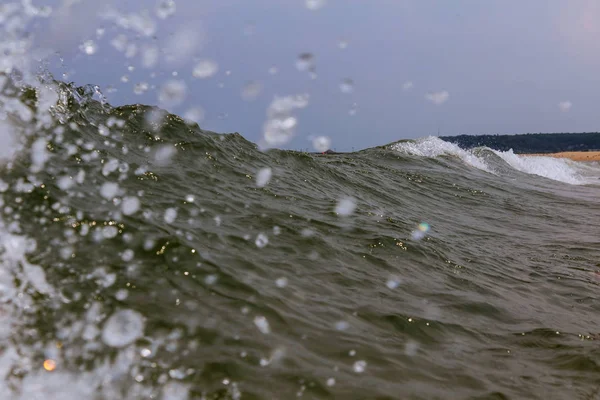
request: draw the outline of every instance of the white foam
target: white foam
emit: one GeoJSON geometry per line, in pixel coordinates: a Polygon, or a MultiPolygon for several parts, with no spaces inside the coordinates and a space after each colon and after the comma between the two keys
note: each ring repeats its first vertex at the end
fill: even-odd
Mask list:
{"type": "Polygon", "coordinates": [[[496,154],[509,164],[510,166],[519,171],[548,178],[554,180],[566,183],[578,185],[588,183],[588,180],[583,177],[581,171],[578,167],[576,162],[569,160],[543,156],[521,156],[517,155],[511,150],[504,152],[492,150],[496,154]]]}
{"type": "Polygon", "coordinates": [[[462,149],[457,145],[443,140],[436,137],[431,136],[429,137],[408,142],[400,142],[391,146],[391,149],[397,151],[413,155],[425,157],[437,157],[443,155],[453,155],[458,157],[465,163],[474,167],[488,172],[492,172],[486,163],[471,152],[462,149]]]}

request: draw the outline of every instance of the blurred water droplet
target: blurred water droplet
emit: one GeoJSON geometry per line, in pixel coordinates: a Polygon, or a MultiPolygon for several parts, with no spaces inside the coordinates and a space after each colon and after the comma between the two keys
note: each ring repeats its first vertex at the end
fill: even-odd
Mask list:
{"type": "Polygon", "coordinates": [[[203,60],[198,62],[195,66],[193,70],[193,76],[197,78],[202,79],[208,78],[214,75],[218,70],[218,64],[211,60],[203,60]]]}
{"type": "Polygon", "coordinates": [[[133,90],[134,94],[139,95],[140,95],[146,92],[149,88],[149,84],[145,82],[140,82],[135,85],[133,90]]]}
{"type": "Polygon", "coordinates": [[[404,91],[411,89],[413,86],[413,82],[411,81],[408,81],[404,82],[402,86],[403,90],[406,90],[404,91]]]}
{"type": "Polygon", "coordinates": [[[261,233],[259,233],[256,238],[255,241],[255,245],[259,248],[264,248],[269,242],[268,238],[265,234],[261,233]]]}
{"type": "Polygon", "coordinates": [[[326,384],[329,388],[330,387],[334,386],[336,382],[334,378],[328,378],[326,382],[326,384]]]}
{"type": "Polygon", "coordinates": [[[354,82],[352,79],[348,78],[345,78],[340,84],[340,89],[342,92],[343,93],[352,93],[354,89],[354,82]]]}
{"type": "Polygon", "coordinates": [[[419,347],[419,344],[414,341],[410,340],[405,344],[405,348],[404,350],[406,355],[411,357],[416,355],[418,351],[419,347]]]}
{"type": "Polygon", "coordinates": [[[172,145],[161,145],[155,150],[154,158],[156,165],[163,166],[170,164],[173,157],[176,153],[176,148],[172,145]]]}
{"type": "Polygon", "coordinates": [[[161,19],[165,19],[174,14],[176,10],[176,5],[175,1],[171,0],[161,0],[157,5],[156,9],[155,11],[157,16],[161,19]]]}
{"type": "Polygon", "coordinates": [[[348,112],[348,113],[350,116],[354,116],[357,112],[358,108],[358,104],[356,103],[357,102],[353,103],[351,107],[348,112]]]}
{"type": "Polygon", "coordinates": [[[275,283],[278,288],[282,288],[286,287],[288,283],[288,279],[284,277],[279,277],[281,278],[276,279],[275,283]]]}
{"type": "Polygon", "coordinates": [[[145,324],[143,316],[138,312],[131,310],[122,310],[114,313],[105,323],[102,334],[102,338],[105,344],[112,347],[123,347],[133,342],[137,339],[142,336],[145,324]]]}
{"type": "Polygon", "coordinates": [[[396,289],[401,283],[401,279],[397,277],[393,276],[387,280],[386,285],[389,289],[396,289]]]}
{"type": "Polygon", "coordinates": [[[296,61],[296,65],[297,69],[304,72],[307,71],[312,70],[314,67],[314,57],[312,53],[303,53],[298,56],[298,57],[296,61]]]}
{"type": "Polygon", "coordinates": [[[306,7],[310,10],[317,10],[321,8],[326,4],[326,0],[305,0],[306,7]]]}
{"type": "Polygon", "coordinates": [[[107,239],[110,239],[116,237],[118,233],[118,230],[116,226],[107,226],[103,228],[102,233],[103,237],[107,239]]]}
{"type": "Polygon", "coordinates": [[[340,40],[338,44],[338,47],[341,49],[346,49],[348,46],[348,42],[345,40],[340,40]]]}
{"type": "Polygon", "coordinates": [[[205,284],[208,285],[213,285],[217,282],[218,278],[217,275],[213,274],[209,274],[211,275],[207,275],[204,279],[205,284]]]}
{"type": "Polygon", "coordinates": [[[186,121],[188,124],[193,123],[199,123],[203,121],[205,117],[205,112],[203,108],[199,106],[195,106],[188,109],[184,112],[183,117],[186,121]]]}
{"type": "Polygon", "coordinates": [[[168,224],[172,224],[175,220],[177,216],[177,209],[173,208],[167,208],[165,211],[163,219],[168,224]]]}
{"type": "Polygon", "coordinates": [[[148,69],[152,68],[157,64],[159,57],[159,49],[155,46],[146,45],[142,47],[141,54],[141,63],[143,67],[148,69]]]}
{"type": "Polygon", "coordinates": [[[353,371],[357,373],[363,373],[366,369],[367,365],[366,361],[360,360],[358,361],[356,361],[353,365],[353,371]]]}
{"type": "Polygon", "coordinates": [[[259,170],[256,177],[256,186],[260,188],[266,186],[269,182],[272,176],[272,169],[268,167],[259,170]]]}
{"type": "Polygon", "coordinates": [[[258,82],[256,82],[252,81],[252,82],[247,83],[242,90],[241,95],[244,100],[249,101],[253,100],[261,93],[262,89],[262,85],[258,82]]]}
{"type": "Polygon", "coordinates": [[[342,321],[337,321],[335,324],[335,329],[339,331],[344,331],[348,329],[349,327],[349,323],[346,321],[340,320],[342,321]]]}
{"type": "Polygon", "coordinates": [[[194,203],[195,201],[195,196],[191,195],[186,195],[185,197],[185,201],[189,203],[194,203]]]}
{"type": "Polygon", "coordinates": [[[339,200],[336,206],[335,211],[338,215],[343,216],[349,216],[355,211],[356,205],[355,199],[350,197],[346,197],[339,200]]]}
{"type": "Polygon", "coordinates": [[[136,197],[134,196],[124,197],[121,207],[123,214],[128,216],[133,214],[137,212],[139,210],[140,206],[140,200],[136,197]]]}
{"type": "Polygon", "coordinates": [[[278,68],[275,66],[273,66],[269,68],[268,72],[270,75],[274,75],[278,73],[278,68]]]}
{"type": "Polygon", "coordinates": [[[80,48],[84,53],[88,55],[92,55],[96,53],[97,49],[97,46],[95,42],[91,40],[86,40],[80,47],[80,48]]]}
{"type": "Polygon", "coordinates": [[[330,149],[331,143],[331,139],[325,136],[319,136],[315,138],[314,138],[312,142],[314,149],[319,152],[325,152],[330,149]]]}
{"type": "Polygon", "coordinates": [[[415,240],[419,240],[423,239],[426,235],[426,234],[430,229],[430,225],[427,223],[423,222],[418,225],[417,229],[412,232],[411,235],[414,241],[415,240]]]}
{"type": "Polygon", "coordinates": [[[115,298],[120,301],[124,301],[128,296],[128,291],[125,289],[119,289],[115,294],[115,298]]]}
{"type": "Polygon", "coordinates": [[[187,87],[184,81],[178,80],[170,80],[165,83],[161,88],[158,95],[158,101],[162,107],[175,107],[181,104],[184,100],[186,96],[187,92],[187,87]]]}
{"type": "Polygon", "coordinates": [[[306,94],[297,96],[276,97],[267,110],[267,120],[264,126],[263,136],[264,142],[259,143],[261,150],[285,144],[293,137],[295,128],[297,124],[297,119],[291,115],[293,110],[306,107],[308,104],[309,96],[306,94]]]}
{"type": "Polygon", "coordinates": [[[102,197],[108,200],[112,200],[118,193],[120,188],[118,184],[113,182],[104,182],[100,189],[100,193],[102,197]]]}
{"type": "Polygon", "coordinates": [[[142,348],[140,352],[140,355],[145,358],[150,357],[152,353],[150,349],[146,348],[142,348]]]}
{"type": "Polygon", "coordinates": [[[274,226],[273,229],[273,234],[276,236],[280,234],[281,232],[281,228],[278,226],[274,226]]]}
{"type": "Polygon", "coordinates": [[[265,334],[269,334],[271,331],[270,325],[266,317],[262,316],[258,316],[254,318],[254,323],[261,333],[265,334]]]}

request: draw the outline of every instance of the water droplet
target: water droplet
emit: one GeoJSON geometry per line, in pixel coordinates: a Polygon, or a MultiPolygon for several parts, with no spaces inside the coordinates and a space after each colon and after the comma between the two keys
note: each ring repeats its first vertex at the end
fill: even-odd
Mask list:
{"type": "Polygon", "coordinates": [[[358,108],[358,104],[356,103],[357,102],[353,103],[351,107],[348,112],[348,113],[350,116],[354,116],[357,112],[358,108]]]}
{"type": "Polygon", "coordinates": [[[146,348],[142,348],[140,352],[140,355],[145,358],[150,357],[152,353],[150,349],[146,348]]]}
{"type": "Polygon", "coordinates": [[[119,289],[115,294],[115,298],[120,301],[124,301],[128,296],[128,291],[125,289],[119,289]]]}
{"type": "Polygon", "coordinates": [[[168,208],[165,210],[164,217],[164,221],[169,224],[172,224],[175,220],[177,216],[177,209],[173,208],[168,208]]]}
{"type": "Polygon", "coordinates": [[[353,371],[357,373],[363,373],[365,370],[367,366],[367,365],[366,361],[362,360],[358,360],[360,361],[356,361],[353,365],[353,371]]]}
{"type": "Polygon", "coordinates": [[[291,115],[293,110],[306,107],[308,104],[309,95],[305,94],[296,96],[276,97],[267,110],[267,120],[264,125],[263,136],[264,142],[260,143],[261,150],[285,144],[293,137],[295,128],[297,124],[297,119],[291,115]]]}
{"type": "Polygon", "coordinates": [[[339,200],[336,206],[335,211],[338,215],[343,216],[349,216],[355,211],[356,205],[355,199],[350,197],[346,197],[339,200]]]}
{"type": "Polygon", "coordinates": [[[275,283],[278,288],[282,288],[286,287],[288,283],[288,279],[284,277],[279,277],[281,278],[276,279],[275,283]]]}
{"type": "Polygon", "coordinates": [[[254,323],[261,333],[266,334],[270,334],[271,330],[268,320],[263,316],[258,316],[254,318],[254,323]]]}
{"type": "Polygon", "coordinates": [[[407,81],[403,83],[402,87],[404,91],[410,90],[413,86],[413,82],[411,81],[407,81]]]}
{"type": "Polygon", "coordinates": [[[137,212],[139,210],[140,206],[140,201],[138,197],[132,196],[124,197],[121,207],[123,214],[128,216],[133,214],[137,212]]]}
{"type": "MultiPolygon", "coordinates": [[[[68,176],[61,176],[57,181],[57,185],[61,190],[65,191],[72,187],[74,185],[74,181],[68,176]]],[[[1,189],[0,192],[2,191],[1,189]]]]}
{"type": "Polygon", "coordinates": [[[331,387],[335,385],[336,381],[334,378],[328,378],[326,382],[326,385],[329,387],[331,387]]]}
{"type": "Polygon", "coordinates": [[[149,88],[149,84],[145,82],[140,82],[135,85],[133,90],[134,94],[139,95],[140,95],[146,92],[149,88]]]}
{"type": "Polygon", "coordinates": [[[184,81],[178,80],[170,80],[165,83],[161,88],[158,95],[158,101],[162,107],[175,107],[181,104],[184,100],[186,96],[187,92],[187,87],[184,81]]]}
{"type": "Polygon", "coordinates": [[[252,82],[247,83],[242,90],[241,95],[243,100],[249,101],[253,100],[261,93],[262,89],[262,85],[258,82],[256,82],[252,81],[252,82]]]}
{"type": "Polygon", "coordinates": [[[410,340],[405,344],[405,348],[404,350],[406,355],[411,357],[416,355],[418,351],[419,347],[419,344],[414,341],[410,340]]]}
{"type": "Polygon", "coordinates": [[[88,55],[92,55],[96,53],[97,49],[97,47],[96,43],[92,40],[88,40],[84,42],[83,42],[80,48],[84,53],[88,55]]]}
{"type": "Polygon", "coordinates": [[[188,124],[193,123],[199,123],[203,121],[205,117],[205,112],[203,108],[199,106],[195,106],[188,109],[184,112],[183,117],[186,121],[188,124]]]}
{"type": "Polygon", "coordinates": [[[143,67],[148,69],[153,68],[157,64],[159,57],[159,51],[158,47],[150,45],[146,45],[142,47],[141,54],[141,63],[143,67]]]}
{"type": "Polygon", "coordinates": [[[342,321],[337,321],[335,324],[335,329],[339,331],[344,331],[348,329],[349,327],[349,323],[346,321],[340,320],[342,321]]]}
{"type": "Polygon", "coordinates": [[[113,182],[104,182],[100,189],[100,193],[102,197],[108,200],[112,200],[118,193],[120,188],[118,184],[113,182]]]}
{"type": "Polygon", "coordinates": [[[195,201],[195,196],[191,195],[186,195],[185,197],[185,201],[189,203],[194,203],[195,201]]]}
{"type": "Polygon", "coordinates": [[[218,279],[218,276],[214,274],[209,274],[211,275],[207,275],[204,279],[205,284],[208,285],[212,285],[216,283],[218,279]]]}
{"type": "Polygon", "coordinates": [[[198,62],[195,66],[193,70],[193,76],[197,78],[202,79],[208,78],[214,75],[218,70],[218,64],[211,60],[203,60],[198,62]]]}
{"type": "Polygon", "coordinates": [[[389,289],[396,289],[401,283],[401,279],[397,277],[393,276],[387,280],[386,285],[389,289]]]}
{"type": "Polygon", "coordinates": [[[256,176],[256,186],[260,188],[266,186],[269,182],[272,176],[272,169],[268,167],[266,167],[259,170],[256,176]]]}
{"type": "Polygon", "coordinates": [[[175,1],[171,0],[161,0],[157,5],[155,12],[156,12],[157,17],[161,19],[165,19],[174,14],[176,10],[176,5],[175,1]]]}
{"type": "Polygon", "coordinates": [[[352,93],[354,89],[354,82],[352,79],[348,78],[345,78],[340,84],[340,89],[342,92],[343,93],[352,93]]]}
{"type": "Polygon", "coordinates": [[[441,91],[439,92],[429,93],[425,95],[425,98],[436,105],[440,105],[446,102],[449,98],[449,92],[445,91],[441,91]]]}
{"type": "Polygon", "coordinates": [[[273,234],[276,236],[280,234],[281,232],[281,228],[278,226],[274,226],[273,229],[273,234]]]}
{"type": "Polygon", "coordinates": [[[348,46],[348,42],[345,40],[340,40],[338,44],[338,47],[341,49],[346,49],[348,46]]]}
{"type": "Polygon", "coordinates": [[[134,253],[133,250],[129,249],[127,249],[122,253],[121,258],[122,260],[126,262],[130,262],[133,258],[134,257],[134,253]]]}
{"type": "Polygon", "coordinates": [[[325,136],[318,136],[312,140],[312,143],[315,150],[319,152],[325,152],[330,149],[331,143],[331,139],[325,136]]]}
{"type": "Polygon", "coordinates": [[[321,8],[326,4],[326,0],[305,0],[306,7],[310,10],[317,10],[321,8]]]}
{"type": "Polygon", "coordinates": [[[255,241],[255,245],[259,248],[264,248],[269,242],[268,238],[265,234],[261,233],[259,233],[256,238],[255,241]]]}
{"type": "Polygon", "coordinates": [[[296,61],[296,65],[297,69],[304,72],[305,71],[313,70],[314,68],[314,55],[311,53],[303,53],[298,56],[298,57],[296,61]]]}
{"type": "Polygon", "coordinates": [[[118,230],[116,226],[107,226],[102,229],[102,234],[104,238],[109,239],[116,237],[118,233],[118,230]]]}
{"type": "Polygon", "coordinates": [[[160,166],[165,166],[171,163],[172,159],[178,150],[172,145],[160,145],[156,150],[154,156],[155,163],[160,166]]]}
{"type": "Polygon", "coordinates": [[[110,317],[108,319],[104,325],[102,336],[104,343],[112,347],[123,347],[132,343],[143,335],[145,325],[143,316],[138,312],[131,310],[121,310],[116,312],[110,317]]]}
{"type": "Polygon", "coordinates": [[[278,68],[275,66],[273,66],[269,68],[268,72],[270,75],[274,75],[278,73],[278,68]]]}
{"type": "Polygon", "coordinates": [[[423,239],[426,235],[426,234],[430,229],[430,227],[428,223],[423,222],[421,223],[420,223],[415,231],[413,231],[411,235],[414,240],[419,240],[423,239]]]}

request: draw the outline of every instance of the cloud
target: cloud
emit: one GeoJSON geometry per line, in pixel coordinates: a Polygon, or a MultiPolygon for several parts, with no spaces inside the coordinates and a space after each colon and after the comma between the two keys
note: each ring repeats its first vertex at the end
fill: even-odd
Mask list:
{"type": "Polygon", "coordinates": [[[407,91],[408,90],[409,90],[414,86],[412,81],[406,81],[402,86],[403,90],[407,91]]]}
{"type": "Polygon", "coordinates": [[[449,98],[449,92],[445,91],[439,91],[441,92],[427,93],[425,96],[426,99],[437,105],[440,105],[446,102],[449,98]]]}
{"type": "Polygon", "coordinates": [[[563,112],[568,112],[572,107],[572,103],[569,101],[563,101],[558,104],[559,109],[563,112]]]}

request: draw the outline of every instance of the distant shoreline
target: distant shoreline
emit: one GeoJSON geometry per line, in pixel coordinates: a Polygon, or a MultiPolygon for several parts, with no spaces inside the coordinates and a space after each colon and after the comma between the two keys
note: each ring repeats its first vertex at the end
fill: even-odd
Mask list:
{"type": "Polygon", "coordinates": [[[519,154],[522,156],[542,156],[558,158],[566,158],[570,159],[574,161],[600,161],[600,151],[577,151],[575,152],[569,152],[547,153],[541,153],[519,154]]]}

